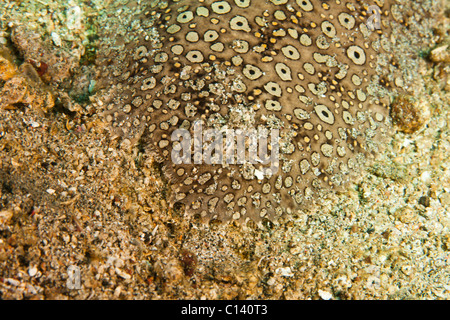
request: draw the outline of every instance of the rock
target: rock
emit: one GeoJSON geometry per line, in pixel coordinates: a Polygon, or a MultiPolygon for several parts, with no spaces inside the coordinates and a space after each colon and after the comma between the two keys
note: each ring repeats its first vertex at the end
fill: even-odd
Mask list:
{"type": "Polygon", "coordinates": [[[442,45],[444,46],[440,46],[432,50],[430,54],[430,58],[433,62],[440,63],[440,62],[449,63],[450,61],[450,54],[449,45],[442,45]]]}
{"type": "Polygon", "coordinates": [[[394,101],[391,106],[391,116],[394,124],[395,124],[399,131],[410,134],[415,132],[418,130],[430,119],[431,113],[429,109],[429,103],[423,98],[417,98],[410,95],[399,95],[394,101]]]}

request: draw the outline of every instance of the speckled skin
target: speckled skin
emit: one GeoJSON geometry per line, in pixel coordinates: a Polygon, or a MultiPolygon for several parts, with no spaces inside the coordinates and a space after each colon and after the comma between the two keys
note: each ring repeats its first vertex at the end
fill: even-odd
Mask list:
{"type": "MultiPolygon", "coordinates": [[[[404,81],[400,77],[380,78],[376,71],[380,57],[389,62],[390,21],[395,21],[390,11],[395,9],[390,1],[375,1],[381,10],[380,30],[370,31],[367,24],[371,17],[368,6],[360,2],[353,4],[339,1],[321,2],[276,0],[254,1],[205,1],[183,0],[149,4],[136,23],[145,31],[136,38],[118,37],[115,51],[109,51],[102,60],[105,67],[103,77],[111,90],[105,117],[116,136],[123,136],[131,145],[140,141],[163,163],[165,172],[173,186],[172,204],[179,201],[185,204],[187,211],[209,219],[248,219],[272,218],[306,205],[330,191],[341,189],[369,154],[376,151],[378,138],[384,134],[390,98],[379,87],[401,87],[404,81]],[[262,170],[262,166],[251,164],[236,165],[174,164],[170,157],[173,144],[170,138],[174,130],[184,128],[191,131],[195,120],[201,120],[205,129],[249,129],[261,127],[280,130],[280,168],[275,175],[261,179],[255,175],[255,170],[262,170]]],[[[390,64],[390,75],[395,74],[395,66],[390,64]]]]}

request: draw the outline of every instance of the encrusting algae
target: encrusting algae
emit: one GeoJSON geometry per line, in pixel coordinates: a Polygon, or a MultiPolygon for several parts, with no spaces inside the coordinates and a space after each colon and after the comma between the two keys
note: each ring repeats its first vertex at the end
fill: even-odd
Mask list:
{"type": "Polygon", "coordinates": [[[39,109],[39,110],[46,111],[54,106],[54,98],[43,83],[33,66],[25,62],[18,68],[15,66],[9,53],[5,48],[0,51],[0,80],[4,81],[4,85],[1,87],[0,96],[0,109],[14,108],[14,105],[18,103],[28,104],[39,109]]]}
{"type": "Polygon", "coordinates": [[[132,24],[134,29],[146,31],[129,33],[115,30],[113,44],[102,56],[104,86],[109,88],[105,98],[107,109],[104,113],[114,135],[132,144],[139,143],[155,154],[157,160],[163,163],[165,172],[173,186],[172,204],[181,201],[189,212],[208,219],[235,220],[274,218],[319,199],[332,190],[341,190],[371,154],[376,153],[380,139],[389,131],[389,106],[393,95],[402,92],[405,84],[391,53],[392,24],[400,24],[404,22],[395,1],[376,1],[373,7],[362,2],[293,0],[257,1],[253,0],[215,1],[180,0],[165,2],[152,1],[142,6],[141,13],[132,24]],[[279,130],[280,138],[279,170],[275,174],[262,176],[264,165],[256,163],[230,164],[176,164],[171,160],[172,149],[180,147],[170,139],[174,131],[181,128],[188,130],[193,137],[196,121],[200,121],[204,132],[210,128],[224,132],[228,129],[247,131],[254,129],[279,130]]]}

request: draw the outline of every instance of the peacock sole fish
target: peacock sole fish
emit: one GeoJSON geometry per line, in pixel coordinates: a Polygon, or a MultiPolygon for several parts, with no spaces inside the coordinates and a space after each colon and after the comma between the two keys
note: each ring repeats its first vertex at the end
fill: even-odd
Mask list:
{"type": "Polygon", "coordinates": [[[104,67],[102,76],[109,89],[107,109],[103,114],[113,134],[132,144],[140,143],[153,153],[162,166],[172,186],[171,203],[181,202],[189,213],[197,214],[206,219],[235,220],[274,218],[306,206],[330,192],[341,190],[371,154],[376,153],[379,143],[389,130],[388,110],[391,94],[401,91],[404,82],[391,63],[391,22],[395,22],[395,1],[374,1],[371,6],[362,1],[260,0],[180,0],[176,1],[150,1],[140,5],[140,12],[127,30],[115,30],[118,38],[100,61],[104,67]],[[390,78],[381,77],[377,71],[381,60],[389,67],[390,78]]]}

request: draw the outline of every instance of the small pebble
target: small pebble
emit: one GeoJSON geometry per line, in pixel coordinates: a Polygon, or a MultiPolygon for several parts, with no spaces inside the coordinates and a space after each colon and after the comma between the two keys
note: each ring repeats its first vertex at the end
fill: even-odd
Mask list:
{"type": "Polygon", "coordinates": [[[439,197],[439,199],[442,205],[446,206],[450,206],[450,193],[448,192],[444,193],[439,197]]]}
{"type": "Polygon", "coordinates": [[[62,44],[61,38],[60,37],[56,32],[52,32],[51,35],[53,42],[56,46],[60,47],[62,44]]]}
{"type": "Polygon", "coordinates": [[[437,63],[442,62],[449,63],[450,61],[450,54],[449,45],[445,45],[441,46],[432,50],[430,54],[430,57],[432,61],[437,63]]]}
{"type": "Polygon", "coordinates": [[[422,173],[420,177],[423,182],[426,183],[430,183],[432,178],[431,176],[431,172],[427,171],[426,171],[422,173]]]}
{"type": "Polygon", "coordinates": [[[282,275],[280,276],[289,277],[293,277],[294,275],[294,273],[292,272],[290,267],[285,267],[287,268],[280,268],[276,269],[276,273],[282,275]]]}
{"type": "Polygon", "coordinates": [[[412,274],[413,270],[414,269],[410,266],[408,265],[403,266],[401,267],[401,271],[406,275],[408,276],[412,274]]]}
{"type": "Polygon", "coordinates": [[[37,122],[34,121],[30,123],[30,124],[32,128],[36,128],[40,127],[40,124],[37,122]]]}
{"type": "Polygon", "coordinates": [[[118,268],[115,268],[115,271],[118,276],[126,280],[127,280],[131,279],[131,275],[130,275],[127,273],[123,271],[118,268]]]}
{"type": "Polygon", "coordinates": [[[37,269],[36,266],[33,266],[28,269],[28,273],[30,277],[34,277],[37,273],[37,269]]]}
{"type": "Polygon", "coordinates": [[[3,280],[5,281],[5,282],[10,284],[14,286],[18,286],[20,285],[20,281],[10,278],[7,278],[3,280]]]}
{"type": "Polygon", "coordinates": [[[330,300],[334,297],[333,296],[330,292],[321,290],[318,291],[320,297],[324,300],[330,300]]]}
{"type": "Polygon", "coordinates": [[[82,9],[78,6],[73,6],[67,10],[67,25],[68,29],[72,30],[75,29],[80,29],[82,26],[82,15],[83,17],[82,9]]]}
{"type": "Polygon", "coordinates": [[[8,209],[0,211],[0,223],[2,223],[2,224],[7,222],[12,218],[13,214],[14,213],[12,209],[8,209]]]}
{"type": "Polygon", "coordinates": [[[275,277],[274,279],[273,277],[271,278],[267,281],[267,285],[272,286],[276,283],[275,277]]]}
{"type": "Polygon", "coordinates": [[[419,204],[424,205],[422,206],[429,207],[430,205],[430,198],[427,196],[421,196],[423,197],[419,198],[419,204]]]}

